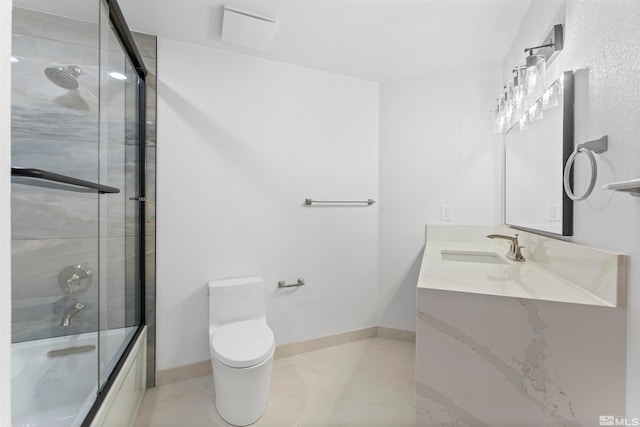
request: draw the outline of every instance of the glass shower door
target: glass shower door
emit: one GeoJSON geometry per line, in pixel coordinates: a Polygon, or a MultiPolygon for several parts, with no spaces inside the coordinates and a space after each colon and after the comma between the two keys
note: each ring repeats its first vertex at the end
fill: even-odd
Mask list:
{"type": "Polygon", "coordinates": [[[100,280],[99,388],[103,387],[134,334],[141,319],[141,304],[139,259],[141,240],[140,212],[141,204],[139,197],[141,161],[140,157],[139,110],[139,82],[137,74],[111,25],[104,2],[100,28],[101,55],[100,62],[100,152],[100,166],[101,182],[121,188],[122,192],[115,197],[100,199],[100,215],[107,220],[100,222],[100,280]]]}
{"type": "Polygon", "coordinates": [[[136,58],[137,69],[133,67],[111,24],[115,2],[102,0],[75,2],[15,0],[13,10],[12,133],[12,422],[14,426],[54,425],[59,426],[78,426],[95,413],[118,363],[143,321],[142,282],[145,273],[139,258],[143,252],[143,231],[142,227],[144,170],[143,119],[144,68],[136,58]]]}
{"type": "Polygon", "coordinates": [[[58,7],[55,14],[32,9],[32,2],[16,1],[13,11],[12,64],[12,398],[13,425],[70,425],[88,413],[97,391],[99,299],[99,200],[116,193],[101,194],[93,185],[100,189],[99,102],[99,2],[83,2],[82,20],[64,16],[66,11],[58,7]]]}

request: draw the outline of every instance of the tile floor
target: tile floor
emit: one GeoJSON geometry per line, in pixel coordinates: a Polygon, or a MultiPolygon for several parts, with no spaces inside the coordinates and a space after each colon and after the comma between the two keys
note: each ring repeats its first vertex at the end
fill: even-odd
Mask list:
{"type": "MultiPolygon", "coordinates": [[[[270,394],[267,411],[253,426],[414,426],[414,384],[415,344],[391,339],[371,338],[324,349],[274,360],[270,394]]],[[[190,380],[149,389],[143,401],[136,423],[136,427],[157,426],[229,426],[217,414],[213,400],[213,381],[210,375],[190,380]]]]}

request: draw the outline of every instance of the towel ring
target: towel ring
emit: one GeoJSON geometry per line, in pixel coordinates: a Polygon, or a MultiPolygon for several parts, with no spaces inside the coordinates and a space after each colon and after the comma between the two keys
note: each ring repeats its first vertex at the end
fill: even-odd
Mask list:
{"type": "Polygon", "coordinates": [[[606,135],[599,139],[587,142],[578,145],[567,160],[564,170],[563,182],[564,184],[564,189],[568,197],[574,201],[581,201],[586,199],[592,192],[595,186],[597,175],[597,165],[594,153],[602,153],[608,150],[608,143],[606,135]],[[576,157],[580,153],[585,153],[589,159],[591,170],[591,175],[589,184],[587,189],[582,196],[576,196],[571,189],[570,183],[571,169],[576,157]]]}

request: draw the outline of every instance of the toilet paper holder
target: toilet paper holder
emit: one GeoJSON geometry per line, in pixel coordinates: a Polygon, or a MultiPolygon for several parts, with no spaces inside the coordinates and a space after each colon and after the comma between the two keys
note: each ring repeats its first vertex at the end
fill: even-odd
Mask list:
{"type": "Polygon", "coordinates": [[[283,280],[282,281],[278,281],[278,287],[280,288],[297,287],[305,285],[305,279],[303,278],[298,278],[296,283],[288,284],[283,280]]]}

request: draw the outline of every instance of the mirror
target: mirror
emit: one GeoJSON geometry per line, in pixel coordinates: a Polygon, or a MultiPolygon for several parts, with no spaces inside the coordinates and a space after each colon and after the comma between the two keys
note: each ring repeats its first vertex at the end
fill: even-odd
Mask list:
{"type": "MultiPolygon", "coordinates": [[[[574,121],[573,116],[574,94],[574,83],[573,72],[568,71],[550,85],[545,93],[536,104],[541,111],[542,117],[537,120],[528,120],[522,117],[505,133],[505,223],[515,228],[567,236],[572,235],[573,205],[563,190],[563,176],[564,166],[574,147],[574,121]]],[[[536,111],[535,117],[539,117],[540,111],[536,111]]]]}

